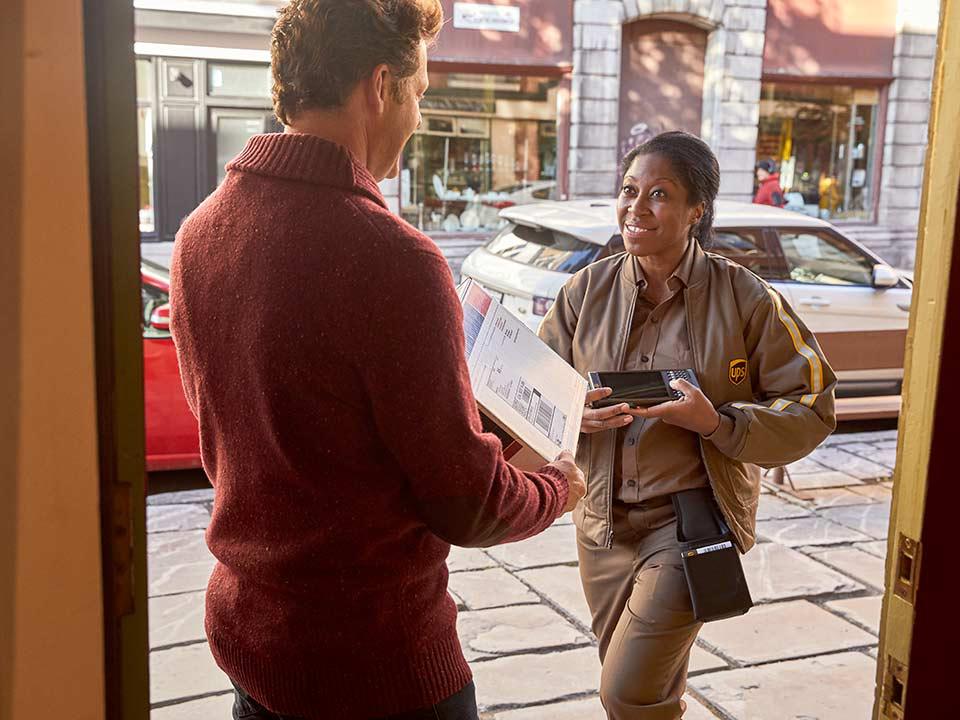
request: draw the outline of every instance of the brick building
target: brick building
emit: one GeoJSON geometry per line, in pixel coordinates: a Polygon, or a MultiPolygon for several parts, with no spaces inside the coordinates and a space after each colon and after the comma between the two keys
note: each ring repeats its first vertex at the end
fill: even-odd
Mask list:
{"type": "MultiPolygon", "coordinates": [[[[717,152],[722,170],[721,197],[749,201],[754,189],[754,164],[762,158],[776,161],[790,208],[829,219],[900,267],[913,267],[939,3],[929,0],[505,0],[495,3],[442,1],[449,20],[430,59],[431,89],[423,105],[425,124],[405,149],[401,177],[383,187],[396,212],[432,234],[492,232],[499,206],[545,198],[600,197],[615,193],[619,158],[631,145],[662,130],[681,128],[701,135],[717,152]]],[[[222,165],[251,134],[277,129],[270,113],[267,47],[271,18],[281,0],[247,1],[135,0],[141,132],[142,227],[144,240],[171,240],[183,216],[222,178],[222,165]]]]}

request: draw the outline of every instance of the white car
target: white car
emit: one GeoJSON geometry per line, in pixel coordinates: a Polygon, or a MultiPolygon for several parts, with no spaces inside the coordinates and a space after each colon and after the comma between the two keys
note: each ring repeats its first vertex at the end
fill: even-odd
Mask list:
{"type": "MultiPolygon", "coordinates": [[[[733,259],[769,281],[791,304],[814,333],[838,375],[838,411],[843,419],[893,417],[899,414],[905,340],[912,289],[911,281],[826,221],[777,208],[746,203],[718,202],[715,223],[716,238],[708,249],[733,259]]],[[[623,248],[616,221],[614,200],[543,202],[504,209],[500,216],[509,223],[484,246],[473,251],[464,262],[460,273],[482,284],[535,331],[570,275],[591,263],[623,248]]]]}

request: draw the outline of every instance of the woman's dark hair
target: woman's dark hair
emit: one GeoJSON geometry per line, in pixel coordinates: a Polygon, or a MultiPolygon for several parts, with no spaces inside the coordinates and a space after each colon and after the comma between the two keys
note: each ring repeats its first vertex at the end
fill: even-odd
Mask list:
{"type": "Polygon", "coordinates": [[[688,200],[693,205],[703,202],[706,207],[699,223],[691,229],[691,235],[697,239],[702,246],[709,246],[713,236],[714,206],[720,183],[720,172],[718,160],[707,144],[697,136],[681,131],[672,131],[663,133],[633,148],[623,159],[621,174],[625,174],[635,159],[641,155],[658,155],[668,160],[688,194],[688,200]]]}

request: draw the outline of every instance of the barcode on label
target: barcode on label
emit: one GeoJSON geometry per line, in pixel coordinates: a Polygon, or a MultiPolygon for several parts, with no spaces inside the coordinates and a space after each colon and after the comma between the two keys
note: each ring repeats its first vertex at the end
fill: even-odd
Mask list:
{"type": "Polygon", "coordinates": [[[688,556],[695,555],[700,555],[716,551],[732,548],[733,546],[732,542],[727,541],[725,542],[719,543],[695,549],[687,553],[688,556]]]}
{"type": "Polygon", "coordinates": [[[535,425],[540,430],[549,437],[553,422],[555,411],[554,405],[540,395],[538,391],[534,393],[538,401],[536,414],[535,425]]]}
{"type": "Polygon", "coordinates": [[[516,396],[514,402],[514,409],[527,418],[528,411],[534,390],[527,385],[523,378],[520,377],[516,396]]]}

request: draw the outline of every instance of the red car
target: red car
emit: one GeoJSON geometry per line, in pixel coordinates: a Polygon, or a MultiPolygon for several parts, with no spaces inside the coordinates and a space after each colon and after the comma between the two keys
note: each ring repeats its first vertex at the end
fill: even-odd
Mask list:
{"type": "Polygon", "coordinates": [[[141,260],[141,283],[145,400],[146,447],[146,466],[148,472],[197,468],[201,467],[198,425],[186,402],[182,387],[177,358],[169,327],[170,308],[169,303],[169,270],[148,260],[141,260]]]}

